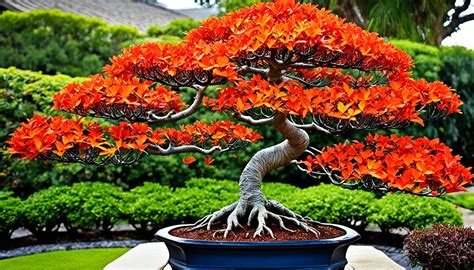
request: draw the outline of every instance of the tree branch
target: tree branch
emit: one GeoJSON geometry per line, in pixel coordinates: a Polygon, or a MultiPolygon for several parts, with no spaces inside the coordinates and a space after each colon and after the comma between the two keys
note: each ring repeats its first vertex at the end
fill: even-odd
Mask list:
{"type": "Polygon", "coordinates": [[[237,112],[236,112],[232,114],[233,117],[238,120],[255,126],[259,126],[268,125],[272,123],[273,117],[261,119],[255,119],[250,116],[247,116],[237,112]]]}
{"type": "Polygon", "coordinates": [[[472,0],[465,0],[463,4],[463,5],[454,8],[454,12],[449,23],[444,29],[443,34],[443,38],[450,36],[453,32],[457,31],[457,29],[461,24],[466,22],[469,21],[474,20],[474,14],[469,14],[465,16],[461,17],[460,18],[461,13],[465,11],[469,8],[471,1],[472,0]]]}
{"type": "Polygon", "coordinates": [[[244,73],[249,72],[254,74],[261,75],[265,78],[268,76],[269,70],[268,68],[259,68],[248,66],[245,65],[237,69],[237,72],[240,73],[244,73]]]}
{"type": "Polygon", "coordinates": [[[328,134],[330,134],[332,133],[328,130],[320,126],[315,123],[305,124],[297,124],[293,122],[291,122],[295,127],[300,128],[304,130],[316,130],[321,131],[328,134]]]}
{"type": "Polygon", "coordinates": [[[208,149],[192,145],[172,146],[170,145],[166,148],[156,145],[151,145],[147,151],[152,154],[159,155],[168,155],[186,153],[198,153],[206,155],[208,155],[212,154],[217,151],[222,152],[220,153],[230,151],[234,149],[232,145],[230,145],[227,147],[223,148],[220,146],[214,146],[208,149]]]}
{"type": "Polygon", "coordinates": [[[185,110],[178,112],[174,112],[172,111],[167,114],[164,116],[159,116],[153,113],[149,114],[147,121],[153,123],[161,123],[173,121],[177,121],[185,118],[197,112],[204,96],[204,93],[208,86],[204,87],[196,85],[192,87],[198,90],[197,91],[196,95],[195,95],[193,103],[187,108],[185,110]]]}

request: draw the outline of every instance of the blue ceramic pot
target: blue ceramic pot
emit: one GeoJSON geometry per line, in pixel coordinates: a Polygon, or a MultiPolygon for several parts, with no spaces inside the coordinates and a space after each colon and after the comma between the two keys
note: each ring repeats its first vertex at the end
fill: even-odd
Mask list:
{"type": "Polygon", "coordinates": [[[359,239],[360,235],[353,230],[344,226],[332,224],[324,224],[344,230],[346,234],[337,238],[321,240],[288,241],[276,242],[238,242],[208,241],[179,238],[169,234],[171,230],[191,225],[177,225],[161,229],[156,233],[155,237],[166,244],[170,254],[169,264],[175,269],[190,269],[194,270],[213,269],[309,269],[325,270],[343,269],[347,262],[345,256],[349,245],[359,239]]]}

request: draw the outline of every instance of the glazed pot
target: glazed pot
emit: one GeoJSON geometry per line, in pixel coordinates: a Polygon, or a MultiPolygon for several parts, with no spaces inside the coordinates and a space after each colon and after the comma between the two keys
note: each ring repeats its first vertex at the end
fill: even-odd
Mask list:
{"type": "Polygon", "coordinates": [[[345,235],[333,239],[269,242],[235,242],[198,240],[181,238],[168,234],[172,230],[184,227],[188,227],[191,225],[177,225],[164,228],[155,233],[155,237],[166,244],[170,254],[169,263],[173,269],[188,269],[192,270],[215,269],[312,269],[323,270],[343,269],[347,262],[345,255],[350,244],[358,240],[360,236],[356,231],[341,225],[323,224],[328,226],[332,226],[345,231],[345,235]]]}

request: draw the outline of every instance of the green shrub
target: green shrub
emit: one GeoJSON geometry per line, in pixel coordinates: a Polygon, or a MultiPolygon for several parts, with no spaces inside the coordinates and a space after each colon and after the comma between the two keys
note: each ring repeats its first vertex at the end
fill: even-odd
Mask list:
{"type": "Polygon", "coordinates": [[[153,231],[163,226],[167,221],[171,219],[168,202],[173,195],[172,191],[169,187],[161,185],[157,183],[145,182],[143,186],[136,187],[124,195],[124,211],[128,221],[131,224],[138,230],[143,231],[147,231],[151,229],[153,231]]]}
{"type": "Polygon", "coordinates": [[[20,226],[20,215],[21,203],[22,203],[20,199],[13,196],[12,192],[0,192],[0,242],[7,240],[10,238],[12,232],[20,226]]]}
{"type": "Polygon", "coordinates": [[[413,74],[415,78],[423,78],[429,81],[433,81],[440,80],[439,74],[442,68],[443,63],[439,57],[441,53],[439,48],[434,46],[427,45],[406,40],[390,40],[390,42],[398,48],[404,51],[412,57],[414,61],[415,67],[413,70],[413,74]]]}
{"type": "Polygon", "coordinates": [[[443,198],[452,203],[456,205],[464,208],[469,209],[474,211],[474,193],[463,193],[459,194],[451,195],[449,194],[443,197],[443,198]]]}
{"type": "Polygon", "coordinates": [[[322,184],[317,186],[304,189],[294,193],[292,197],[289,197],[286,201],[288,207],[295,212],[321,222],[335,223],[350,226],[359,229],[363,229],[367,224],[367,219],[371,213],[370,206],[377,201],[374,195],[370,192],[359,190],[352,190],[344,189],[340,187],[328,184],[322,184]]]}
{"type": "Polygon", "coordinates": [[[369,216],[368,221],[378,225],[384,232],[390,229],[399,228],[414,229],[421,228],[438,224],[463,225],[462,216],[461,212],[450,203],[438,198],[423,197],[406,194],[388,194],[381,199],[375,202],[372,206],[372,214],[369,216]]]}
{"type": "Polygon", "coordinates": [[[234,194],[239,193],[238,181],[223,180],[219,180],[208,178],[192,178],[186,181],[185,187],[190,188],[194,188],[212,192],[216,194],[227,194],[229,193],[234,194]]]}
{"type": "Polygon", "coordinates": [[[199,219],[220,209],[225,206],[230,204],[238,200],[239,196],[238,192],[236,193],[218,193],[199,188],[176,188],[168,203],[169,207],[168,209],[171,223],[194,223],[199,219]]]}
{"type": "Polygon", "coordinates": [[[119,52],[120,46],[124,41],[132,40],[141,36],[137,29],[129,26],[110,26],[104,20],[66,13],[56,10],[41,10],[18,13],[9,11],[3,12],[0,17],[0,62],[2,67],[15,66],[19,68],[41,71],[49,74],[62,73],[77,76],[84,76],[100,72],[102,66],[107,63],[109,58],[119,52]]]}
{"type": "Polygon", "coordinates": [[[183,19],[172,20],[169,24],[163,27],[157,25],[149,27],[146,33],[150,36],[155,37],[166,35],[181,37],[181,38],[185,36],[187,32],[195,28],[199,27],[200,22],[195,20],[191,18],[187,18],[183,19]]]}
{"type": "Polygon", "coordinates": [[[175,45],[182,41],[180,37],[168,35],[161,35],[163,36],[155,37],[149,37],[132,40],[124,42],[121,46],[123,48],[127,48],[134,45],[138,45],[153,42],[170,43],[175,45]]]}
{"type": "MultiPolygon", "coordinates": [[[[62,89],[66,84],[83,80],[83,78],[74,78],[64,75],[58,75],[52,76],[30,71],[20,70],[13,67],[6,69],[0,68],[0,149],[5,150],[6,148],[5,142],[10,134],[23,122],[32,117],[35,112],[43,112],[47,114],[52,114],[51,109],[53,100],[52,95],[62,89]]],[[[0,186],[6,187],[13,190],[18,194],[26,195],[38,189],[47,187],[51,185],[51,181],[60,181],[77,173],[76,169],[79,165],[54,164],[37,161],[32,162],[15,159],[10,159],[5,152],[0,157],[0,173],[1,177],[0,186]]]]}
{"type": "Polygon", "coordinates": [[[65,223],[66,227],[69,231],[74,231],[79,229],[84,230],[89,230],[95,228],[99,228],[105,232],[109,232],[118,221],[124,217],[123,202],[123,194],[120,188],[111,184],[96,182],[83,182],[74,184],[66,190],[69,197],[66,206],[69,210],[66,215],[65,223]]]}
{"type": "Polygon", "coordinates": [[[59,228],[66,220],[67,214],[76,210],[68,208],[71,198],[68,192],[70,188],[65,186],[63,187],[53,187],[39,191],[28,197],[21,205],[20,209],[22,218],[22,222],[24,226],[40,239],[49,239],[59,228]]]}

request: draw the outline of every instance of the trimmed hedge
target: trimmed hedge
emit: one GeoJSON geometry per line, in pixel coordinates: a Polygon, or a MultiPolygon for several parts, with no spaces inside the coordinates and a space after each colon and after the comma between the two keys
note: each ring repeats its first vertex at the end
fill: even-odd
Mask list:
{"type": "Polygon", "coordinates": [[[21,200],[13,196],[12,192],[0,192],[0,242],[7,240],[10,238],[12,232],[17,228],[20,223],[20,208],[21,200]]]}
{"type": "Polygon", "coordinates": [[[369,222],[379,225],[383,232],[395,228],[400,228],[415,229],[422,228],[430,224],[438,224],[463,225],[462,216],[461,212],[454,208],[452,204],[439,198],[422,197],[405,194],[388,194],[379,200],[375,201],[372,207],[373,211],[368,218],[369,222]]]}
{"type": "Polygon", "coordinates": [[[446,200],[458,206],[474,211],[474,193],[470,192],[472,193],[464,193],[452,195],[447,195],[443,197],[446,200]]]}
{"type": "Polygon", "coordinates": [[[296,200],[288,200],[288,204],[289,208],[303,215],[322,222],[337,223],[359,229],[363,229],[367,224],[368,217],[372,214],[372,210],[371,206],[377,201],[374,195],[370,192],[359,190],[350,190],[329,184],[322,184],[317,186],[308,188],[301,190],[295,194],[296,200]]]}
{"type": "Polygon", "coordinates": [[[0,62],[1,67],[15,66],[19,68],[40,71],[50,74],[62,73],[74,76],[85,76],[100,72],[102,67],[107,63],[109,58],[118,53],[123,42],[135,39],[143,36],[136,28],[128,26],[110,26],[104,20],[66,13],[56,10],[37,10],[39,11],[19,12],[4,11],[0,16],[0,62]]]}
{"type": "Polygon", "coordinates": [[[178,37],[183,38],[187,32],[195,28],[199,27],[200,22],[195,20],[191,18],[186,18],[184,19],[177,19],[172,21],[164,27],[156,25],[152,26],[147,29],[147,35],[154,37],[159,37],[165,35],[178,37]]]}
{"type": "MultiPolygon", "coordinates": [[[[87,182],[77,183],[71,186],[52,187],[35,193],[22,202],[10,193],[0,193],[0,235],[7,238],[14,229],[24,226],[41,239],[53,236],[62,223],[70,233],[80,230],[100,229],[104,232],[108,232],[113,224],[123,221],[133,225],[138,231],[149,232],[167,225],[182,223],[191,223],[202,217],[238,200],[238,185],[236,181],[207,179],[193,179],[187,182],[186,187],[173,189],[156,183],[148,182],[127,192],[111,184],[87,182]]],[[[361,230],[369,223],[377,224],[384,230],[402,227],[411,229],[439,224],[451,224],[462,225],[461,213],[448,202],[438,198],[427,198],[408,195],[388,195],[378,200],[371,192],[346,190],[336,186],[323,184],[305,189],[279,183],[263,183],[263,191],[269,199],[275,199],[296,212],[322,222],[339,223],[361,230]]]]}

